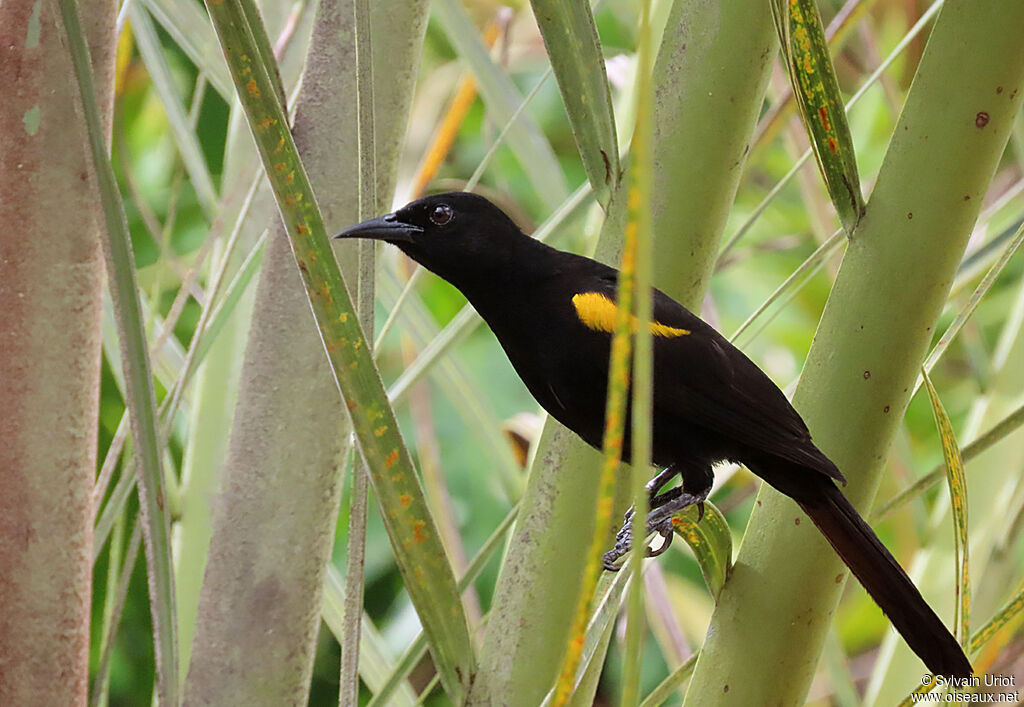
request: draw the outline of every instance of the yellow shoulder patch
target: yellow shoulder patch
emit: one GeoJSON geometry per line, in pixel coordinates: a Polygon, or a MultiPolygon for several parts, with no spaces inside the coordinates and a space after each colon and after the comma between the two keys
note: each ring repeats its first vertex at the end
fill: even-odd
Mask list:
{"type": "MultiPolygon", "coordinates": [[[[574,295],[572,300],[577,316],[582,323],[590,329],[609,333],[613,333],[618,310],[618,305],[605,295],[595,292],[586,292],[574,295]]],[[[655,321],[649,322],[649,328],[652,335],[668,338],[690,335],[690,330],[669,326],[655,321]]],[[[634,316],[632,326],[635,333],[638,323],[634,316]]]]}

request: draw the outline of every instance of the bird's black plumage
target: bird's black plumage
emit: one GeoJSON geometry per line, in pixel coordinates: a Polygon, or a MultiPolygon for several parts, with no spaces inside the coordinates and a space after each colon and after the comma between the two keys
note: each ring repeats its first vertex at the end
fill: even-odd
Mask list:
{"type": "MultiPolygon", "coordinates": [[[[919,594],[911,580],[834,483],[844,479],[834,464],[813,444],[806,425],[784,395],[757,366],[706,323],[660,291],[654,290],[652,328],[654,376],[652,462],[666,468],[652,488],[652,516],[664,519],[681,506],[702,500],[710,489],[712,465],[722,461],[739,462],[800,505],[932,672],[960,677],[971,675],[971,666],[957,642],[919,594]],[[654,495],[674,474],[682,475],[682,488],[654,495]]],[[[588,258],[556,250],[527,236],[498,208],[481,196],[451,192],[414,201],[392,214],[360,224],[337,235],[386,240],[459,289],[487,322],[530,392],[550,414],[596,448],[602,447],[612,321],[614,317],[618,271],[588,258]]],[[[623,455],[629,460],[630,445],[627,431],[623,455]]]]}

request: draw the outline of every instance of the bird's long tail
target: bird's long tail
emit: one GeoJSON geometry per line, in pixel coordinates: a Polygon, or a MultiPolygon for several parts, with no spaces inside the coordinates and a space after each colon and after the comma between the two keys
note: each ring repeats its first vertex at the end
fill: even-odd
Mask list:
{"type": "Polygon", "coordinates": [[[972,668],[966,656],[954,637],[926,602],[907,574],[831,479],[816,475],[806,479],[796,500],[893,624],[912,650],[918,655],[932,673],[947,676],[970,677],[972,668]]]}

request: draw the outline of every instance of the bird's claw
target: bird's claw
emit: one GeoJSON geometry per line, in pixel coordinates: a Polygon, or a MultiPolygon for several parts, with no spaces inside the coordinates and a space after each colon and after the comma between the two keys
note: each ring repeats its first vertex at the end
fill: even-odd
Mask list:
{"type": "MultiPolygon", "coordinates": [[[[603,555],[603,565],[606,570],[613,571],[618,571],[622,565],[617,564],[617,560],[628,553],[632,546],[632,521],[635,511],[631,507],[625,515],[625,521],[616,534],[615,546],[603,555]]],[[[645,557],[656,557],[664,553],[671,546],[674,536],[672,520],[671,517],[656,521],[649,519],[646,528],[647,534],[655,533],[662,538],[661,544],[654,548],[647,546],[645,550],[645,557]]]]}
{"type": "MultiPolygon", "coordinates": [[[[696,505],[698,510],[698,522],[702,521],[705,511],[706,492],[699,495],[691,495],[683,493],[652,508],[647,518],[646,534],[656,533],[662,537],[662,543],[656,548],[646,547],[645,553],[646,557],[656,557],[665,552],[671,544],[674,537],[672,518],[682,509],[691,505],[696,505]]],[[[603,565],[606,570],[617,571],[622,567],[616,561],[630,551],[632,544],[632,524],[636,509],[630,507],[624,515],[624,523],[617,532],[614,546],[603,555],[603,565]]]]}
{"type": "Polygon", "coordinates": [[[622,566],[615,563],[619,558],[629,552],[632,542],[632,521],[635,511],[631,506],[624,515],[624,523],[617,532],[615,544],[612,549],[603,554],[603,564],[605,569],[611,571],[618,571],[622,566]]]}
{"type": "Polygon", "coordinates": [[[646,557],[656,557],[664,553],[670,546],[674,537],[673,525],[670,518],[664,521],[654,529],[662,539],[662,543],[657,548],[653,548],[648,545],[645,552],[646,557]]]}

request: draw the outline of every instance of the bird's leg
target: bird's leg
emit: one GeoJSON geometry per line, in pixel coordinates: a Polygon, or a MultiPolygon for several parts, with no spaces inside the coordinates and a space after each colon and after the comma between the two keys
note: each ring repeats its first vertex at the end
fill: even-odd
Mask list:
{"type": "MultiPolygon", "coordinates": [[[[680,472],[679,468],[673,465],[662,470],[646,483],[645,488],[648,494],[648,508],[655,508],[664,503],[668,496],[678,496],[681,490],[676,488],[659,495],[659,491],[680,472]]],[[[635,510],[632,506],[625,512],[624,523],[617,533],[615,547],[604,555],[604,565],[606,569],[613,570],[619,569],[611,564],[623,554],[628,551],[631,544],[631,530],[635,510]]],[[[666,548],[670,540],[663,540],[666,548]]]]}
{"type": "MultiPolygon", "coordinates": [[[[604,568],[615,571],[619,568],[613,562],[630,550],[632,539],[632,525],[635,512],[634,507],[630,507],[626,513],[624,522],[617,533],[614,547],[604,555],[604,568]]],[[[675,487],[659,495],[652,495],[649,500],[649,508],[656,509],[674,501],[683,495],[682,487],[675,487]]],[[[645,556],[654,557],[663,553],[671,545],[673,534],[670,522],[657,530],[663,541],[656,549],[647,548],[645,556]]],[[[653,529],[651,525],[649,512],[647,526],[648,535],[653,529]]],[[[648,492],[652,491],[649,483],[648,492]]]]}
{"type": "MultiPolygon", "coordinates": [[[[658,474],[646,487],[651,496],[649,512],[646,521],[647,534],[656,533],[662,537],[662,544],[656,549],[647,548],[645,556],[654,557],[666,551],[671,544],[673,536],[672,518],[678,512],[697,503],[699,511],[698,523],[703,516],[703,503],[712,488],[713,475],[709,466],[689,466],[682,468],[673,466],[658,474]],[[654,495],[676,472],[682,475],[683,485],[669,490],[662,494],[654,495]],[[654,486],[660,480],[660,485],[654,486]]],[[[625,522],[617,533],[614,547],[603,555],[605,569],[616,571],[620,568],[614,563],[630,550],[632,543],[632,521],[634,509],[627,510],[625,522]]]]}
{"type": "MultiPolygon", "coordinates": [[[[673,465],[662,470],[646,483],[645,488],[648,494],[648,508],[656,508],[671,498],[677,497],[681,493],[681,489],[677,488],[671,489],[663,494],[659,494],[660,490],[681,471],[677,466],[673,465]]],[[[635,509],[631,506],[625,514],[623,524],[617,533],[614,547],[604,554],[604,567],[609,570],[615,571],[620,568],[614,564],[617,559],[629,551],[632,543],[632,525],[635,509]]],[[[668,545],[671,541],[671,532],[667,538],[663,534],[663,544],[656,554],[660,554],[668,545]]]]}
{"type": "Polygon", "coordinates": [[[714,480],[712,469],[710,465],[700,465],[685,468],[681,473],[683,487],[694,495],[700,497],[697,502],[698,510],[698,523],[703,519],[704,511],[704,502],[709,494],[714,480]]]}
{"type": "Polygon", "coordinates": [[[646,483],[645,488],[648,493],[649,501],[649,506],[653,507],[656,505],[654,501],[659,491],[673,478],[680,473],[679,469],[673,465],[666,468],[646,483]]]}

